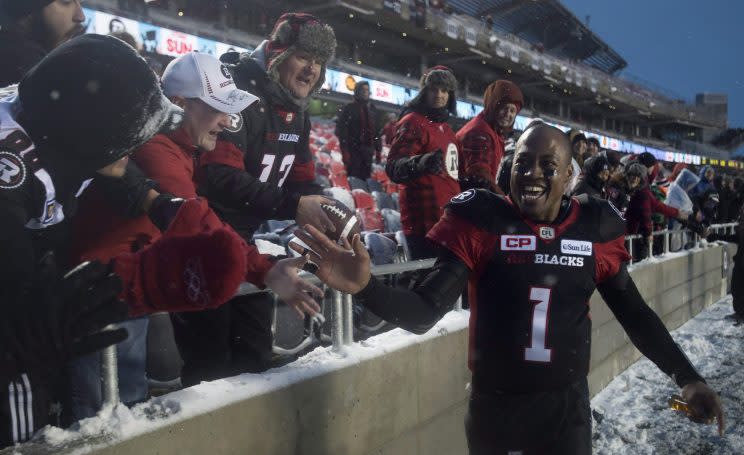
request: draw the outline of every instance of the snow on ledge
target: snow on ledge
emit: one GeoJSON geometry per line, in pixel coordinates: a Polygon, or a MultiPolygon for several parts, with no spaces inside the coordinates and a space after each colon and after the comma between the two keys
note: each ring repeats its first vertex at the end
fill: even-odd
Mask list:
{"type": "MultiPolygon", "coordinates": [[[[98,448],[166,427],[195,416],[207,413],[234,403],[290,386],[294,384],[367,361],[451,333],[467,329],[470,313],[466,310],[450,312],[424,335],[416,335],[401,329],[396,329],[344,347],[340,352],[334,352],[331,347],[318,348],[290,364],[259,374],[244,374],[233,377],[207,382],[152,399],[130,409],[123,405],[103,409],[97,416],[82,420],[76,428],[67,430],[55,427],[46,427],[35,437],[35,441],[54,447],[65,448],[78,445],[83,440],[85,445],[70,452],[77,455],[88,453],[98,448]]],[[[16,448],[22,453],[23,445],[16,448]]]]}

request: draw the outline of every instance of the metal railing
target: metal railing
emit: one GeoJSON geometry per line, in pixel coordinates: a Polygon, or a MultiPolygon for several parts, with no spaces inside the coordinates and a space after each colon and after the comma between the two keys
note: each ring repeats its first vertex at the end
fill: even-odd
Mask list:
{"type": "MultiPolygon", "coordinates": [[[[331,342],[333,352],[341,352],[347,346],[353,344],[354,327],[353,322],[353,307],[352,296],[331,288],[331,331],[330,340],[311,326],[311,336],[306,337],[299,345],[290,350],[275,347],[274,352],[278,353],[295,354],[305,349],[318,341],[331,342]]],[[[112,346],[102,350],[102,387],[104,406],[116,406],[119,402],[117,356],[116,346],[112,346]]],[[[371,273],[375,276],[395,275],[406,272],[411,272],[430,268],[435,264],[435,259],[425,259],[375,266],[371,266],[371,273]]],[[[665,254],[670,252],[670,239],[672,235],[691,233],[688,229],[666,230],[653,232],[651,238],[663,236],[665,254]]],[[[734,233],[738,223],[727,223],[709,226],[712,233],[734,233]]],[[[244,295],[263,292],[267,292],[245,282],[240,288],[237,295],[244,295]]],[[[306,272],[301,272],[300,277],[315,284],[323,285],[316,276],[306,272]]],[[[630,235],[625,237],[629,244],[629,254],[633,257],[633,241],[643,237],[639,235],[630,235]]],[[[325,321],[323,316],[317,317],[310,324],[322,325],[325,321]]],[[[462,298],[456,303],[455,310],[462,310],[462,298]]],[[[694,235],[695,246],[699,246],[699,237],[694,235]]],[[[649,253],[653,252],[653,239],[649,246],[649,253]]],[[[648,257],[653,257],[650,253],[648,257]]]]}

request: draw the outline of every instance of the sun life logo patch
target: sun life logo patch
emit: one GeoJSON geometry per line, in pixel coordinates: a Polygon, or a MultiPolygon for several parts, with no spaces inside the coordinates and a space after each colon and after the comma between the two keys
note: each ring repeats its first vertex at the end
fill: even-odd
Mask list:
{"type": "Polygon", "coordinates": [[[9,189],[13,189],[22,185],[26,179],[26,167],[22,160],[13,154],[6,152],[0,152],[0,188],[9,189]]]}

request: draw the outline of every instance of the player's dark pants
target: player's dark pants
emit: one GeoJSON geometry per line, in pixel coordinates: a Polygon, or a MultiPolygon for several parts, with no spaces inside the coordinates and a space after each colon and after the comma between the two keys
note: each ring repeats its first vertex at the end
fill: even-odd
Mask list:
{"type": "Polygon", "coordinates": [[[542,454],[591,455],[591,416],[587,381],[585,379],[561,389],[531,394],[517,395],[480,394],[476,390],[472,393],[465,423],[470,455],[518,454],[523,455],[542,454]]]}
{"type": "Polygon", "coordinates": [[[269,368],[272,355],[273,336],[271,328],[273,316],[273,296],[263,293],[236,297],[217,309],[199,312],[181,313],[172,316],[176,340],[184,362],[182,373],[183,386],[189,386],[201,382],[235,375],[246,372],[260,372],[269,368]]]}

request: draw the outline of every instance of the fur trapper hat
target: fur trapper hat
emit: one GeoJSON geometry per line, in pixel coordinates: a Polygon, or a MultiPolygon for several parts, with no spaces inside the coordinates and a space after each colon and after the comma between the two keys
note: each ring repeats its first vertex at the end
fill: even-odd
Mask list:
{"type": "Polygon", "coordinates": [[[268,40],[266,59],[266,66],[268,74],[275,82],[279,81],[278,66],[295,51],[304,51],[321,60],[322,60],[321,73],[317,83],[313,88],[313,92],[317,92],[324,83],[327,63],[334,56],[337,44],[333,29],[313,15],[304,13],[285,13],[276,22],[268,40]]]}

